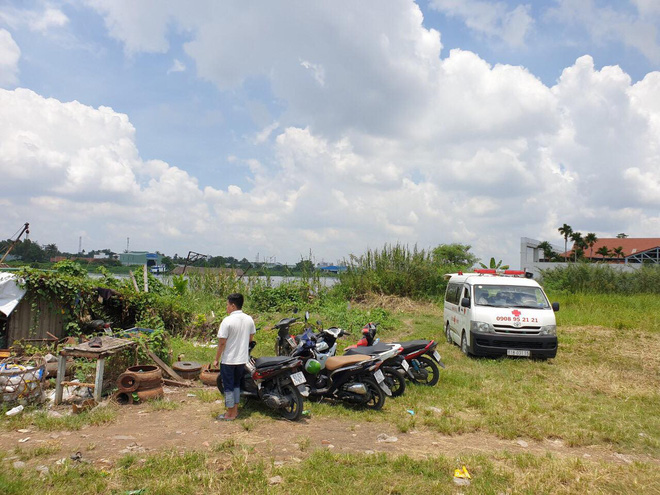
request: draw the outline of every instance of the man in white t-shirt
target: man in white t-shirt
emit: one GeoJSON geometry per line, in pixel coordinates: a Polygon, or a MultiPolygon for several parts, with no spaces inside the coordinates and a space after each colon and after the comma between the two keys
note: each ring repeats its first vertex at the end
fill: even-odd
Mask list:
{"type": "Polygon", "coordinates": [[[226,308],[229,316],[225,317],[221,323],[218,333],[218,348],[213,365],[216,369],[222,356],[221,373],[224,390],[226,411],[221,415],[216,419],[230,421],[236,419],[238,412],[238,406],[240,399],[240,386],[245,370],[245,365],[249,359],[249,345],[256,331],[253,319],[242,311],[244,300],[243,294],[238,293],[228,295],[226,308]]]}

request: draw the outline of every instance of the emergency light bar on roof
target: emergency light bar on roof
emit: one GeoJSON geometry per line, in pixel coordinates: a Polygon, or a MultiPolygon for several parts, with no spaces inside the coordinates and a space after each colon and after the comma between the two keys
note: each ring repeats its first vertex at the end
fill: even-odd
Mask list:
{"type": "Polygon", "coordinates": [[[506,269],[508,270],[486,269],[474,269],[473,272],[467,272],[465,273],[461,271],[455,274],[445,274],[445,279],[449,279],[453,275],[486,275],[503,276],[516,277],[533,278],[533,273],[522,270],[514,270],[506,269]]]}

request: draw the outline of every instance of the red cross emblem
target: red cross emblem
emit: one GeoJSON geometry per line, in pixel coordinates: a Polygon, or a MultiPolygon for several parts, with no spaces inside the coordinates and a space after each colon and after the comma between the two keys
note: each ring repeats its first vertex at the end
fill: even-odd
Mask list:
{"type": "Polygon", "coordinates": [[[516,309],[517,310],[512,311],[512,314],[517,317],[521,315],[521,312],[516,309]]]}

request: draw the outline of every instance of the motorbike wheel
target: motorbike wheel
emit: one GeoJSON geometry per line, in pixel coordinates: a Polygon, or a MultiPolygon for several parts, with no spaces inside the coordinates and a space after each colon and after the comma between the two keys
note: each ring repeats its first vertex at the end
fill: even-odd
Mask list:
{"type": "Polygon", "coordinates": [[[390,389],[392,393],[391,397],[398,397],[402,395],[405,391],[406,384],[405,383],[405,378],[403,373],[393,368],[381,368],[384,375],[386,384],[390,389]]]}
{"type": "Polygon", "coordinates": [[[413,382],[431,386],[436,385],[439,379],[439,369],[435,362],[432,359],[425,356],[417,358],[420,370],[416,371],[413,366],[413,382]]]}
{"type": "Polygon", "coordinates": [[[378,410],[382,409],[386,399],[386,395],[374,379],[370,378],[366,378],[361,380],[366,387],[369,395],[370,396],[369,400],[364,403],[364,406],[370,409],[374,410],[378,410]]]}
{"type": "Polygon", "coordinates": [[[220,392],[220,393],[224,395],[224,388],[221,374],[218,374],[216,381],[216,383],[217,387],[220,392]]]}
{"type": "Polygon", "coordinates": [[[281,389],[282,393],[290,399],[290,404],[281,410],[281,415],[286,419],[290,421],[298,421],[302,415],[303,409],[303,398],[297,387],[290,383],[287,384],[282,386],[281,389]]]}

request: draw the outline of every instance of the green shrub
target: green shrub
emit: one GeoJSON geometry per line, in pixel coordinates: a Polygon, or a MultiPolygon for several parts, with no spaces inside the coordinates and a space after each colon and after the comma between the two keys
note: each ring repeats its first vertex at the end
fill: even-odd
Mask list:
{"type": "Polygon", "coordinates": [[[660,265],[644,265],[640,268],[631,272],[625,272],[606,264],[580,263],[574,263],[564,267],[542,271],[542,279],[545,289],[575,293],[579,292],[625,294],[651,293],[660,294],[660,265]]]}

